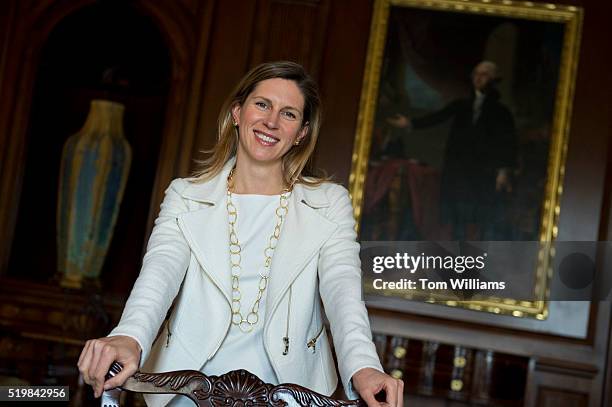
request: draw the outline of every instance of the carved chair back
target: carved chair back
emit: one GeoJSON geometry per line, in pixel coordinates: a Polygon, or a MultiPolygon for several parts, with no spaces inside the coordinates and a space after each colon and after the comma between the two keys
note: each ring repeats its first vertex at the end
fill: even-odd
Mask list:
{"type": "MultiPolygon", "coordinates": [[[[245,370],[238,370],[229,372],[220,376],[208,376],[200,372],[192,370],[185,370],[161,373],[147,373],[137,372],[122,385],[123,390],[142,393],[180,394],[190,398],[199,407],[210,407],[231,406],[235,407],[298,406],[305,407],[309,406],[328,407],[345,406],[366,407],[366,403],[361,400],[339,400],[328,397],[298,385],[292,384],[286,384],[274,385],[265,383],[255,375],[245,370]]],[[[121,367],[113,366],[116,369],[121,367]]]]}

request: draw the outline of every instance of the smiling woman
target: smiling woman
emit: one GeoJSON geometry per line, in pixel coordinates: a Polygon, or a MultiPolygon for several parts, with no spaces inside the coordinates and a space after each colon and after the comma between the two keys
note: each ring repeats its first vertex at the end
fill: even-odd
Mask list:
{"type": "MultiPolygon", "coordinates": [[[[366,310],[361,297],[361,269],[352,208],[347,189],[330,182],[312,167],[310,160],[318,136],[321,113],[317,86],[300,65],[289,62],[264,63],[250,71],[232,92],[219,114],[219,141],[193,178],[174,180],[168,188],[148,244],[140,275],[128,300],[119,325],[107,337],[88,341],[79,360],[80,371],[99,397],[103,390],[120,385],[141,366],[148,372],[196,369],[213,376],[237,369],[247,369],[269,383],[295,383],[329,396],[336,390],[337,380],[331,349],[323,323],[323,303],[333,336],[342,383],[349,398],[360,396],[371,406],[381,405],[373,396],[384,389],[388,406],[402,406],[403,382],[384,374],[374,346],[366,310]],[[116,377],[105,381],[105,375],[114,360],[125,367],[116,377]],[[162,335],[156,335],[173,301],[174,305],[162,335]]],[[[168,395],[147,395],[148,405],[188,405],[189,401],[168,395]]]]}
{"type": "MultiPolygon", "coordinates": [[[[193,176],[199,181],[207,181],[218,174],[231,157],[237,156],[239,145],[248,138],[247,132],[240,129],[240,111],[254,107],[260,111],[280,115],[278,121],[267,121],[267,125],[261,122],[257,128],[260,135],[274,138],[279,136],[265,126],[279,127],[277,134],[282,126],[284,133],[290,130],[298,143],[281,155],[282,171],[282,185],[288,186],[297,182],[315,187],[328,180],[324,173],[312,165],[311,159],[318,137],[321,118],[321,103],[316,83],[307,75],[301,66],[290,62],[277,62],[260,65],[247,73],[234,89],[221,108],[218,120],[218,143],[208,152],[209,156],[200,162],[200,167],[193,176]],[[287,120],[294,124],[289,129],[281,124],[294,115],[296,120],[287,120]]],[[[247,127],[250,123],[241,123],[247,127]]],[[[251,138],[255,135],[251,129],[251,138]]]]}
{"type": "MultiPolygon", "coordinates": [[[[309,129],[309,123],[303,121],[304,99],[300,90],[294,81],[280,78],[273,78],[260,82],[242,105],[237,104],[232,108],[233,125],[238,128],[239,138],[237,153],[237,172],[241,172],[241,167],[248,167],[271,174],[277,174],[278,178],[275,183],[265,182],[272,190],[263,191],[256,185],[248,181],[242,185],[236,185],[237,191],[247,193],[278,193],[278,185],[282,185],[282,157],[294,146],[298,146],[307,134],[309,129]],[[253,191],[245,190],[250,187],[253,191]]],[[[257,175],[251,172],[245,175],[253,177],[256,183],[257,175]]]]}

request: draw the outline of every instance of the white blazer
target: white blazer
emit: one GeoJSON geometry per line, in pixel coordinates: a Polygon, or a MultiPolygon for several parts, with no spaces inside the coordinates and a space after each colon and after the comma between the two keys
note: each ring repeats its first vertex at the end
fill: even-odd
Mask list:
{"type": "MultiPolygon", "coordinates": [[[[359,252],[351,203],[346,189],[334,183],[325,183],[315,189],[297,183],[289,199],[289,208],[273,258],[268,289],[265,295],[264,345],[268,357],[280,383],[293,382],[326,395],[332,394],[338,384],[331,349],[323,326],[321,299],[330,324],[342,382],[349,398],[357,398],[349,380],[357,370],[368,366],[383,371],[376,353],[365,306],[361,298],[361,276],[359,252]],[[285,345],[283,339],[289,333],[289,352],[284,356],[285,345]],[[316,341],[315,347],[307,345],[312,339],[316,341]]],[[[229,330],[231,322],[231,284],[228,247],[229,229],[226,208],[226,179],[234,162],[232,158],[217,177],[199,185],[186,179],[175,179],[168,188],[148,244],[141,271],[128,300],[119,323],[110,335],[127,335],[137,340],[142,349],[141,366],[143,371],[156,372],[188,369],[199,370],[215,355],[229,330]],[[153,344],[166,313],[176,296],[176,303],[167,327],[153,344]]],[[[165,406],[173,395],[145,395],[149,406],[165,406]]]]}

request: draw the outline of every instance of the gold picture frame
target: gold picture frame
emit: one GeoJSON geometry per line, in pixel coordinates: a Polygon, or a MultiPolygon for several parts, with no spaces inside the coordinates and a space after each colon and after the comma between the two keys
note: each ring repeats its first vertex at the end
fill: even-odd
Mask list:
{"type": "MultiPolygon", "coordinates": [[[[542,3],[488,0],[375,0],[357,126],[349,185],[358,229],[364,239],[362,227],[369,214],[364,215],[364,207],[367,202],[366,183],[374,161],[372,148],[375,123],[390,123],[389,119],[380,120],[379,102],[384,89],[381,82],[390,71],[382,72],[383,68],[402,66],[399,62],[408,60],[391,56],[389,31],[404,26],[417,27],[425,38],[444,38],[444,29],[440,30],[441,22],[457,22],[455,29],[461,29],[462,19],[470,18],[469,27],[489,27],[498,22],[517,25],[520,38],[522,26],[534,27],[535,32],[540,28],[556,32],[556,37],[540,44],[533,40],[534,45],[556,47],[558,67],[553,89],[548,90],[551,116],[543,126],[547,126],[547,151],[538,157],[541,166],[542,184],[539,191],[541,198],[527,203],[532,212],[537,213],[537,229],[532,228],[533,240],[540,243],[533,278],[534,300],[511,298],[489,297],[472,301],[458,301],[441,296],[414,292],[400,295],[404,298],[430,302],[499,314],[546,319],[548,313],[549,283],[553,270],[554,242],[557,236],[566,152],[567,148],[575,78],[577,68],[583,10],[579,7],[542,3]],[[440,20],[436,31],[432,31],[436,26],[436,19],[440,20]],[[422,23],[429,18],[430,24],[422,23]]],[[[413,48],[420,44],[421,59],[445,53],[444,46],[441,51],[428,53],[428,40],[415,41],[413,35],[409,46],[413,48]]],[[[520,60],[516,57],[510,70],[536,62],[537,58],[520,60]]],[[[449,50],[458,47],[456,42],[450,43],[450,39],[457,37],[448,32],[449,50]]],[[[365,283],[365,293],[379,295],[381,292],[372,292],[365,283]]],[[[523,101],[518,94],[515,103],[518,107],[523,101]]],[[[469,37],[460,47],[469,48],[469,37]]],[[[402,37],[397,38],[395,44],[401,43],[402,37]]],[[[399,294],[383,294],[397,297],[399,294]]],[[[465,65],[464,70],[474,67],[465,65]]],[[[405,239],[381,239],[386,240],[409,240],[405,239]]],[[[399,45],[402,50],[407,46],[399,45]]]]}

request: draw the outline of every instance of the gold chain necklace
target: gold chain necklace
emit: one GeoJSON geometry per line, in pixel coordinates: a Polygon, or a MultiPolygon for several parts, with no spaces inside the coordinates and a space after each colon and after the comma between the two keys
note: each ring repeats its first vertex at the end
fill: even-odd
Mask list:
{"type": "Polygon", "coordinates": [[[253,305],[245,318],[241,311],[241,300],[242,296],[239,283],[242,269],[241,264],[241,253],[242,249],[237,236],[236,229],[236,224],[238,215],[237,210],[232,201],[233,177],[234,169],[232,169],[227,179],[227,201],[226,206],[228,214],[229,226],[229,247],[231,271],[232,295],[231,312],[232,310],[232,323],[240,328],[240,330],[246,333],[252,331],[259,319],[259,310],[260,302],[267,287],[270,276],[270,268],[273,254],[278,242],[283,221],[288,212],[288,199],[292,190],[286,187],[280,195],[279,204],[275,211],[276,219],[276,223],[273,233],[269,238],[268,245],[264,250],[264,270],[260,275],[260,280],[258,286],[258,292],[253,305]]]}

